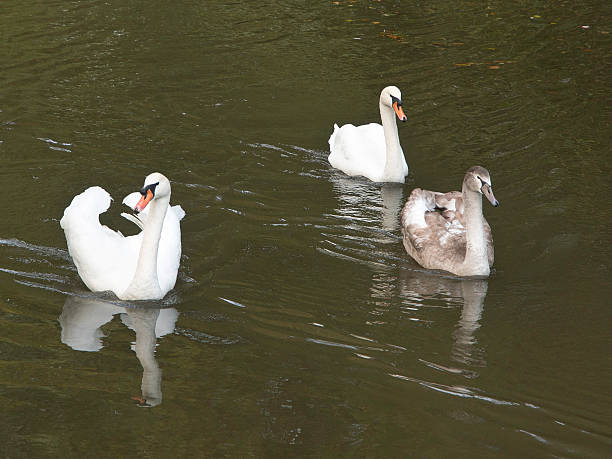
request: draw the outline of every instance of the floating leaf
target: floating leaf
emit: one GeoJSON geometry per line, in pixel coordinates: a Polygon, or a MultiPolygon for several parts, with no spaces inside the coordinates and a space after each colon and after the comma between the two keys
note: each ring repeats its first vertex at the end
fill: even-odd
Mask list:
{"type": "Polygon", "coordinates": [[[487,68],[496,70],[502,68],[498,65],[491,65],[487,68]]]}

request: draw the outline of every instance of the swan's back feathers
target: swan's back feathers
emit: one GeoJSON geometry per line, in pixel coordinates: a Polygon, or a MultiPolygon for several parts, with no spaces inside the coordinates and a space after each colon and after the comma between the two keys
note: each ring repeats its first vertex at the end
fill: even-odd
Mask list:
{"type": "Polygon", "coordinates": [[[347,124],[340,127],[334,124],[334,132],[329,139],[330,149],[329,161],[332,166],[351,176],[364,176],[373,181],[383,181],[384,168],[386,161],[386,149],[384,133],[382,125],[375,123],[371,123],[366,125],[358,126],[347,124]]]}
{"type": "MultiPolygon", "coordinates": [[[[402,225],[403,243],[409,255],[413,258],[422,266],[429,269],[442,269],[452,272],[450,268],[461,264],[465,260],[466,252],[466,232],[464,208],[462,193],[457,191],[445,193],[434,192],[417,188],[413,190],[402,210],[400,217],[402,225]]],[[[489,224],[484,219],[484,225],[489,265],[493,265],[493,243],[492,234],[489,224]]]]}

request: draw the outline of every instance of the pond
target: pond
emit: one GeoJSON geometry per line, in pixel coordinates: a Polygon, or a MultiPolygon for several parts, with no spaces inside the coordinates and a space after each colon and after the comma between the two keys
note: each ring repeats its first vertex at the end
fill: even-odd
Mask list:
{"type": "Polygon", "coordinates": [[[0,222],[0,447],[2,457],[170,457],[607,457],[612,449],[610,262],[610,92],[611,31],[604,1],[482,3],[465,1],[431,4],[385,0],[196,2],[76,1],[20,2],[9,0],[2,4],[3,67],[0,77],[0,149],[3,217],[0,222]],[[86,289],[69,255],[59,220],[72,198],[91,185],[103,186],[115,199],[100,221],[128,235],[138,229],[120,216],[123,196],[140,189],[147,173],[163,172],[172,181],[172,203],[183,206],[182,255],[177,284],[163,300],[132,303],[86,289]],[[402,248],[399,212],[412,189],[459,190],[465,170],[476,164],[488,168],[499,207],[482,206],[495,239],[495,265],[489,279],[462,279],[420,268],[402,248]],[[382,87],[399,86],[408,120],[397,128],[410,171],[405,184],[379,184],[332,169],[327,159],[333,124],[380,122],[378,99],[382,87]]]}

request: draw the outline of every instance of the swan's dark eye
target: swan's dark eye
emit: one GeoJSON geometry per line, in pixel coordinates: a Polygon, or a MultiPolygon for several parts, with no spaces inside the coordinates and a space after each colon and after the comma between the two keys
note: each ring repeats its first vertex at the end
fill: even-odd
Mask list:
{"type": "Polygon", "coordinates": [[[155,189],[158,184],[159,186],[159,182],[156,182],[156,183],[148,185],[144,187],[140,190],[141,195],[145,196],[146,195],[148,190],[150,190],[152,193],[154,197],[155,193],[155,189]]]}

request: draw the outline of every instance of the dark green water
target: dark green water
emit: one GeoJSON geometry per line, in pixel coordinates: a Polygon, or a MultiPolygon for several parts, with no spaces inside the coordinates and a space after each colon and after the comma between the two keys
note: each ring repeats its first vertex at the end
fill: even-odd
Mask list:
{"type": "Polygon", "coordinates": [[[606,0],[427,4],[400,1],[268,2],[4,1],[0,7],[0,178],[0,456],[5,457],[559,457],[609,457],[612,450],[610,203],[610,64],[612,59],[611,12],[606,0]],[[172,180],[172,198],[188,213],[182,224],[183,258],[176,287],[164,300],[139,309],[87,291],[68,256],[59,218],[72,197],[92,185],[102,185],[116,200],[102,222],[129,234],[134,229],[119,216],[123,196],[140,188],[146,174],[160,170],[172,180]],[[459,188],[465,170],[478,163],[489,169],[500,208],[484,207],[496,242],[495,270],[488,281],[460,280],[427,273],[407,258],[399,238],[398,210],[414,186],[443,191],[459,188]],[[333,122],[361,124],[378,120],[378,93],[389,83],[401,88],[408,121],[399,131],[410,172],[405,186],[375,184],[332,170],[326,160],[333,122]],[[155,407],[142,409],[134,398],[145,397],[155,407]]]}

